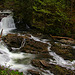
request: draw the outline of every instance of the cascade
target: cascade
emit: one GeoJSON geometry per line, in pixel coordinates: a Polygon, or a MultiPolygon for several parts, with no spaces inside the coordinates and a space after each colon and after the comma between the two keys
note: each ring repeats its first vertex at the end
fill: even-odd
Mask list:
{"type": "MultiPolygon", "coordinates": [[[[14,20],[11,14],[10,15],[6,15],[3,17],[2,18],[0,22],[0,32],[3,28],[3,34],[7,34],[10,30],[17,28],[15,26],[14,20]]],[[[5,14],[5,12],[2,13],[5,14]]],[[[7,14],[7,13],[6,12],[6,14],[7,14]]]]}
{"type": "Polygon", "coordinates": [[[10,15],[6,17],[5,17],[1,20],[1,24],[0,27],[3,29],[11,28],[15,28],[15,26],[14,21],[11,15],[10,15]]]}
{"type": "MultiPolygon", "coordinates": [[[[27,70],[30,69],[34,69],[38,70],[38,67],[37,69],[30,64],[31,60],[36,57],[35,56],[34,54],[20,52],[14,53],[15,52],[10,52],[7,47],[1,39],[0,44],[0,65],[4,65],[5,67],[9,67],[10,65],[10,69],[12,69],[17,70],[15,69],[19,70],[19,71],[24,73],[24,75],[26,75],[27,70]],[[16,60],[19,60],[19,62],[16,62],[16,60]],[[22,62],[20,62],[21,59],[22,62]]],[[[46,39],[42,39],[38,37],[35,37],[30,34],[31,37],[29,38],[34,40],[37,41],[44,43],[47,43],[48,45],[48,49],[49,53],[53,58],[55,60],[49,59],[51,64],[54,64],[59,65],[63,67],[66,67],[68,69],[75,70],[75,66],[72,65],[75,65],[75,60],[73,61],[65,60],[61,57],[51,50],[50,51],[51,45],[48,41],[50,40],[46,39]]],[[[9,33],[9,31],[16,28],[15,25],[14,20],[12,16],[13,15],[9,15],[7,16],[2,18],[0,24],[0,32],[3,28],[3,33],[4,35],[8,33],[9,33]]],[[[13,50],[18,50],[23,47],[24,47],[24,46],[26,43],[26,39],[24,38],[22,42],[20,47],[18,48],[16,48],[12,47],[13,50]]],[[[43,75],[55,75],[48,70],[43,70],[46,71],[48,74],[43,73],[43,75]]],[[[26,23],[26,28],[29,29],[30,28],[26,23]]],[[[71,46],[74,48],[75,50],[75,46],[71,46]]]]}

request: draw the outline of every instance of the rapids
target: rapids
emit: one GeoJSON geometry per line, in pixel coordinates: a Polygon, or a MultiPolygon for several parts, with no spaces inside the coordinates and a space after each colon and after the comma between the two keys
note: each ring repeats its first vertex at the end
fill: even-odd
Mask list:
{"type": "MultiPolygon", "coordinates": [[[[50,55],[53,56],[53,57],[55,60],[50,59],[50,63],[59,65],[63,67],[66,67],[68,69],[75,70],[75,60],[72,61],[72,62],[68,60],[65,60],[54,52],[52,51],[51,51],[50,47],[51,49],[51,44],[48,42],[46,42],[50,40],[46,39],[41,39],[37,37],[35,37],[31,35],[31,39],[32,38],[36,41],[40,41],[41,42],[46,43],[50,46],[48,46],[48,50],[50,55]],[[42,40],[43,41],[41,41],[41,40],[42,40]]],[[[75,48],[75,46],[72,47],[75,48]]]]}
{"type": "MultiPolygon", "coordinates": [[[[23,72],[23,70],[26,71],[28,69],[32,68],[31,64],[29,64],[31,59],[32,59],[36,56],[33,54],[34,55],[31,54],[19,52],[17,53],[13,53],[9,51],[9,50],[3,41],[1,39],[0,44],[0,65],[2,65],[6,67],[8,67],[15,70],[18,69],[18,70],[23,72]],[[16,63],[17,59],[18,60],[22,59],[21,60],[25,59],[26,60],[22,62],[25,62],[26,65],[23,64],[25,63],[16,63]]],[[[3,28],[3,32],[2,35],[4,36],[9,33],[12,33],[10,31],[17,28],[15,26],[14,20],[11,14],[6,17],[3,17],[0,23],[0,32],[3,28]]],[[[10,11],[4,11],[3,14],[6,13],[10,13],[10,11]]],[[[25,42],[25,38],[24,41],[22,43],[21,48],[25,42]]],[[[2,13],[1,11],[0,13],[2,13]]],[[[14,48],[13,47],[13,49],[14,49],[14,48]]],[[[19,49],[19,48],[18,47],[18,49],[19,49]]]]}
{"type": "MultiPolygon", "coordinates": [[[[20,52],[14,53],[9,51],[9,50],[5,43],[1,40],[0,43],[0,65],[2,65],[6,67],[8,67],[15,70],[17,69],[18,70],[21,72],[25,72],[23,73],[26,74],[27,69],[34,69],[39,70],[37,68],[33,67],[30,63],[32,59],[36,58],[36,55],[34,54],[20,52]],[[16,62],[17,60],[21,60],[23,62],[16,62]]],[[[48,41],[50,40],[46,39],[42,39],[37,37],[34,37],[34,36],[30,34],[31,35],[30,39],[34,39],[35,41],[44,42],[42,43],[47,43],[48,45],[48,50],[50,55],[53,56],[53,57],[55,60],[50,59],[50,63],[59,65],[63,67],[67,67],[65,68],[70,69],[75,70],[75,60],[71,62],[72,61],[66,60],[65,60],[54,52],[53,52],[50,50],[51,46],[51,45],[48,41]]],[[[10,31],[17,28],[15,27],[14,18],[13,20],[12,15],[8,15],[7,17],[2,18],[1,22],[0,23],[0,32],[3,28],[3,35],[5,35],[12,32],[10,32],[10,31]]],[[[22,42],[21,47],[19,48],[14,48],[12,47],[13,50],[18,50],[22,47],[24,46],[25,42],[26,39],[25,38],[22,42]]],[[[54,74],[47,70],[48,74],[42,73],[45,75],[54,75],[54,74]]],[[[72,47],[75,48],[75,46],[72,47]]]]}

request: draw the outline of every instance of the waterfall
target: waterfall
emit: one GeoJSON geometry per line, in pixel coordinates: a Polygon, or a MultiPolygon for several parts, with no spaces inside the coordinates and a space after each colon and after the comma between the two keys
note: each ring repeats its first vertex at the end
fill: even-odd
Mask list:
{"type": "Polygon", "coordinates": [[[5,29],[10,28],[15,28],[14,20],[13,19],[11,15],[10,15],[6,17],[4,17],[1,21],[1,25],[2,23],[1,28],[5,29]]]}
{"type": "MultiPolygon", "coordinates": [[[[22,52],[13,53],[13,52],[10,52],[7,47],[4,43],[3,41],[0,41],[0,64],[1,66],[9,67],[10,69],[13,69],[13,70],[19,70],[20,72],[23,72],[26,73],[28,69],[32,69],[32,68],[35,68],[31,64],[29,64],[31,62],[31,59],[35,58],[35,55],[34,54],[24,53],[22,52]],[[22,62],[19,61],[18,63],[17,60],[21,60],[22,62]],[[26,59],[24,60],[24,59],[26,59]],[[25,62],[23,63],[23,62],[25,62]],[[24,64],[25,63],[25,64],[24,64]],[[10,67],[9,66],[10,66],[10,67]]],[[[26,75],[25,73],[24,75],[26,75]]]]}
{"type": "Polygon", "coordinates": [[[2,18],[1,22],[0,23],[0,32],[3,28],[3,34],[7,34],[10,30],[17,28],[15,26],[14,20],[12,16],[13,15],[9,15],[6,17],[2,18]]]}

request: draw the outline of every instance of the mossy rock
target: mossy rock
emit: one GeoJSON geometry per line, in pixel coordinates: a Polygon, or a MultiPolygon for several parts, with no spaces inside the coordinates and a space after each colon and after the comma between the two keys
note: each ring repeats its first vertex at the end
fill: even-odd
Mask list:
{"type": "Polygon", "coordinates": [[[42,71],[41,68],[45,70],[48,70],[55,75],[74,75],[75,74],[74,71],[70,70],[60,66],[52,64],[48,64],[50,63],[44,60],[35,59],[31,61],[32,65],[39,68],[40,71],[42,71]]]}
{"type": "Polygon", "coordinates": [[[51,50],[55,52],[66,60],[71,60],[71,61],[75,59],[75,55],[73,54],[75,54],[75,50],[70,48],[71,49],[64,49],[56,45],[54,46],[53,44],[51,47],[51,50]]]}

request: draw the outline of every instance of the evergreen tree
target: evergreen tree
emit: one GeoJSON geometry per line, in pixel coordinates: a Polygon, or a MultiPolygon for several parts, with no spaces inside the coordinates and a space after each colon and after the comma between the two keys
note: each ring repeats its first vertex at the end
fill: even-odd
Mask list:
{"type": "Polygon", "coordinates": [[[66,8],[66,4],[64,0],[56,1],[58,0],[36,0],[34,1],[33,10],[34,8],[33,15],[33,27],[34,25],[37,29],[38,28],[47,33],[49,33],[49,32],[57,35],[63,33],[61,32],[65,30],[63,29],[67,29],[65,28],[70,25],[69,24],[68,21],[69,23],[69,18],[68,18],[66,13],[64,12],[66,8]]]}

